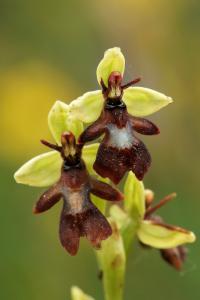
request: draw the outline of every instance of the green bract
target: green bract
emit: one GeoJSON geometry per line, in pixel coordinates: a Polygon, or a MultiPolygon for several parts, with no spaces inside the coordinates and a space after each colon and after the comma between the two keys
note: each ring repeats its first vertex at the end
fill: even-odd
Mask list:
{"type": "Polygon", "coordinates": [[[96,70],[97,75],[97,79],[100,85],[101,81],[102,79],[103,81],[103,82],[108,88],[108,79],[111,73],[115,71],[117,71],[121,73],[123,77],[123,75],[125,67],[125,59],[122,53],[120,48],[116,47],[106,50],[103,58],[100,62],[97,68],[97,72],[96,70]]]}
{"type": "Polygon", "coordinates": [[[71,299],[74,300],[93,300],[95,299],[86,294],[79,288],[75,286],[74,285],[71,289],[71,299]]]}

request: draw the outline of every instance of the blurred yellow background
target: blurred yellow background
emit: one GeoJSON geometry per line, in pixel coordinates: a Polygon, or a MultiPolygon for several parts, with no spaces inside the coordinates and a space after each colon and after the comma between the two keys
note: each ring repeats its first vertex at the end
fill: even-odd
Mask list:
{"type": "MultiPolygon", "coordinates": [[[[0,300],[39,300],[70,299],[69,294],[70,286],[76,284],[98,300],[102,299],[101,283],[97,277],[97,268],[93,252],[86,242],[82,242],[78,256],[71,258],[61,247],[58,240],[58,231],[59,205],[47,213],[37,217],[32,215],[32,207],[42,190],[18,185],[14,182],[13,173],[24,162],[39,153],[47,151],[39,142],[40,138],[50,139],[47,123],[47,114],[54,101],[58,99],[68,102],[85,92],[97,89],[96,67],[106,49],[115,46],[120,46],[126,58],[126,79],[129,80],[139,75],[143,78],[141,85],[163,92],[174,99],[174,104],[150,117],[161,128],[161,135],[154,137],[143,137],[152,155],[153,161],[151,169],[145,179],[145,185],[155,191],[157,199],[173,191],[178,192],[178,198],[161,211],[162,215],[169,223],[178,224],[194,231],[198,238],[200,223],[199,174],[200,154],[199,124],[200,104],[200,86],[199,82],[200,58],[200,40],[199,36],[200,20],[200,0],[181,0],[171,1],[164,0],[82,1],[72,1],[66,0],[50,1],[0,0],[0,111],[1,145],[0,150],[1,178],[1,277],[0,300]]],[[[125,300],[140,299],[168,300],[169,298],[178,300],[199,299],[200,261],[200,244],[198,240],[195,244],[189,247],[189,255],[183,271],[180,275],[161,260],[157,251],[140,249],[132,252],[128,261],[128,269],[125,296],[125,300]]]]}

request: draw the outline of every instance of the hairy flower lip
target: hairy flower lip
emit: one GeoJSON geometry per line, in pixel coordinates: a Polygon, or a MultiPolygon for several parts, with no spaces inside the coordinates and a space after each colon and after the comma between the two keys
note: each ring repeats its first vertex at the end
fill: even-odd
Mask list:
{"type": "Polygon", "coordinates": [[[145,119],[132,117],[127,111],[125,107],[120,108],[107,109],[106,106],[98,120],[88,127],[85,130],[79,137],[79,142],[82,144],[95,139],[105,134],[103,139],[100,144],[94,166],[95,171],[102,177],[107,177],[117,185],[127,171],[132,170],[136,175],[139,180],[142,180],[150,165],[151,161],[150,155],[144,144],[134,135],[134,130],[142,134],[150,135],[159,133],[159,128],[151,122],[145,119]],[[112,144],[112,140],[119,141],[122,139],[124,141],[122,146],[115,145],[112,144]],[[111,126],[116,128],[116,130],[111,130],[111,126]],[[129,143],[128,139],[129,136],[129,143]]]}

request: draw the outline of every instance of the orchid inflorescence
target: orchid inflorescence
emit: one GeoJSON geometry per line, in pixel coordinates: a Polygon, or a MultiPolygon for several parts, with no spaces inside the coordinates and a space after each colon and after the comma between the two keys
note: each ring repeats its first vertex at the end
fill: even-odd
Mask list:
{"type": "MultiPolygon", "coordinates": [[[[161,217],[154,213],[159,208],[174,197],[174,194],[167,196],[156,205],[152,206],[153,192],[145,189],[142,180],[151,163],[151,157],[144,143],[135,136],[135,132],[145,135],[155,135],[159,133],[158,127],[144,117],[157,111],[171,103],[172,99],[163,94],[147,88],[132,86],[141,80],[137,78],[127,83],[123,83],[123,77],[125,66],[125,60],[120,48],[112,48],[106,51],[97,68],[97,79],[101,89],[96,91],[88,92],[67,104],[61,101],[56,101],[49,113],[48,118],[49,128],[55,140],[55,144],[42,140],[43,144],[53,150],[42,154],[25,163],[14,175],[16,182],[39,187],[51,186],[39,199],[34,208],[34,213],[40,213],[49,209],[61,199],[63,199],[63,208],[61,214],[59,231],[61,244],[72,256],[78,252],[80,237],[85,236],[95,248],[101,250],[96,252],[100,268],[103,272],[103,278],[106,295],[106,299],[120,299],[122,293],[126,258],[133,244],[133,240],[137,237],[141,245],[158,249],[165,261],[180,271],[187,252],[184,244],[194,242],[196,236],[191,232],[179,227],[165,224],[161,217]],[[127,173],[123,193],[113,186],[119,183],[127,173]],[[106,210],[106,203],[99,198],[107,200],[112,204],[106,210]],[[116,257],[120,258],[120,263],[112,264],[116,257]],[[86,144],[99,138],[99,142],[86,144]],[[111,278],[116,278],[112,282],[111,278]]],[[[74,300],[79,299],[76,295],[83,293],[74,287],[72,295],[74,300]]]]}

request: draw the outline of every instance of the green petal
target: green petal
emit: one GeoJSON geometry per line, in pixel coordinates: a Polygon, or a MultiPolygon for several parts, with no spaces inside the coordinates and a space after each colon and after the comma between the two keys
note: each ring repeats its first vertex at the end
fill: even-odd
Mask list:
{"type": "Polygon", "coordinates": [[[178,227],[162,224],[161,224],[151,221],[149,221],[145,220],[141,222],[141,225],[138,231],[138,236],[141,242],[152,247],[160,249],[166,249],[176,247],[183,244],[190,243],[194,242],[196,238],[195,237],[194,233],[178,227]]]}
{"type": "Polygon", "coordinates": [[[123,100],[127,106],[128,111],[131,115],[138,116],[146,116],[152,114],[156,112],[162,108],[173,102],[172,98],[151,89],[140,87],[129,87],[128,89],[124,90],[123,99],[123,100]]]}
{"type": "Polygon", "coordinates": [[[55,151],[51,151],[40,155],[35,157],[29,161],[24,164],[14,175],[14,177],[17,183],[27,184],[28,185],[38,187],[44,187],[49,186],[53,184],[59,179],[62,162],[62,160],[59,153],[55,151]]]}
{"type": "Polygon", "coordinates": [[[74,300],[93,300],[95,299],[86,294],[79,288],[75,286],[74,285],[71,289],[71,299],[74,300]]]}
{"type": "Polygon", "coordinates": [[[145,212],[145,199],[144,186],[142,182],[138,180],[132,172],[129,172],[125,183],[124,190],[124,209],[128,212],[129,216],[135,220],[136,222],[140,222],[140,220],[144,218],[143,217],[145,212]]]}
{"type": "Polygon", "coordinates": [[[97,72],[96,70],[97,75],[97,79],[100,85],[102,79],[105,85],[108,86],[108,79],[111,73],[115,71],[117,71],[121,73],[123,77],[123,75],[125,67],[125,59],[122,53],[120,48],[116,47],[106,50],[103,58],[100,62],[97,68],[97,72]]]}
{"type": "Polygon", "coordinates": [[[72,101],[69,106],[70,112],[71,115],[76,118],[85,123],[90,123],[96,121],[97,119],[100,115],[103,107],[104,101],[102,93],[102,91],[98,90],[96,91],[88,92],[84,94],[78,98],[72,101]]]}
{"type": "Polygon", "coordinates": [[[77,139],[83,130],[83,125],[81,121],[70,114],[69,109],[69,105],[68,105],[61,101],[56,101],[52,108],[51,109],[48,116],[48,124],[51,132],[56,142],[56,143],[60,145],[61,135],[63,132],[68,131],[72,132],[75,136],[77,139]]]}
{"type": "Polygon", "coordinates": [[[109,299],[120,300],[122,299],[124,284],[125,271],[126,263],[126,256],[122,237],[119,230],[117,224],[113,218],[109,218],[109,219],[113,232],[112,236],[107,239],[107,240],[102,242],[101,250],[97,251],[97,255],[100,269],[103,273],[103,282],[105,294],[105,299],[109,299]]]}
{"type": "Polygon", "coordinates": [[[97,152],[99,145],[99,143],[96,143],[88,145],[83,148],[83,156],[82,156],[84,161],[86,164],[88,170],[90,174],[94,175],[95,174],[96,176],[96,173],[93,168],[93,165],[96,158],[97,152]]]}

